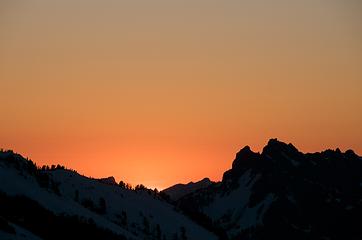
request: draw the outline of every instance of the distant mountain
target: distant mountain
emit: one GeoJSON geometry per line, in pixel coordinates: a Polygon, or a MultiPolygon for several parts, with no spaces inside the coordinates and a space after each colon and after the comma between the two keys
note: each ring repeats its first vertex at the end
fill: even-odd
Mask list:
{"type": "Polygon", "coordinates": [[[170,187],[162,191],[164,193],[169,196],[174,201],[175,201],[186,195],[195,191],[198,190],[205,188],[209,186],[213,183],[209,178],[205,178],[197,182],[190,182],[187,184],[177,184],[170,187]]]}
{"type": "Polygon", "coordinates": [[[237,153],[236,158],[232,164],[232,168],[224,173],[222,182],[193,192],[179,199],[177,203],[178,207],[201,224],[210,229],[217,229],[221,238],[226,239],[328,239],[362,239],[362,159],[351,150],[342,153],[339,149],[326,151],[318,153],[301,153],[291,144],[287,144],[272,138],[260,153],[255,153],[247,146],[237,153]]]}
{"type": "Polygon", "coordinates": [[[82,176],[75,172],[60,166],[49,168],[45,167],[41,169],[37,168],[34,163],[10,151],[0,152],[0,239],[90,239],[105,239],[109,240],[130,239],[170,240],[177,239],[217,239],[215,235],[200,226],[181,213],[175,211],[174,206],[163,200],[157,192],[138,186],[134,191],[123,184],[117,185],[113,177],[102,179],[93,179],[82,176]]]}
{"type": "Polygon", "coordinates": [[[111,177],[103,178],[99,179],[100,182],[111,185],[118,185],[116,182],[115,178],[113,176],[109,176],[111,177]]]}

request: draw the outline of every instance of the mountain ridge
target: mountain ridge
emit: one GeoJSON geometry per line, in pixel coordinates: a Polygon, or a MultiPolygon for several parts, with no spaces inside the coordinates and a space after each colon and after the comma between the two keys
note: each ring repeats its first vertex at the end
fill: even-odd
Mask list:
{"type": "Polygon", "coordinates": [[[245,146],[236,154],[229,170],[225,171],[221,182],[213,182],[206,178],[199,181],[185,184],[177,184],[160,192],[148,189],[139,184],[134,190],[122,182],[116,183],[114,177],[96,179],[86,177],[58,165],[50,167],[37,167],[32,161],[10,151],[0,151],[0,238],[16,239],[21,232],[28,239],[60,239],[82,236],[82,232],[73,229],[81,229],[88,232],[88,239],[168,239],[219,239],[223,240],[256,239],[362,239],[362,232],[359,219],[362,214],[362,158],[351,150],[343,152],[339,149],[310,153],[301,152],[293,145],[271,138],[261,152],[253,152],[249,146],[245,146]],[[52,219],[47,223],[37,215],[52,219]],[[48,231],[38,227],[47,226],[48,231]]]}
{"type": "Polygon", "coordinates": [[[186,184],[179,183],[169,187],[161,191],[163,193],[169,196],[171,200],[176,201],[182,197],[190,193],[200,189],[205,188],[214,183],[207,177],[204,178],[196,182],[192,181],[186,184]]]}
{"type": "Polygon", "coordinates": [[[348,239],[361,239],[362,233],[358,225],[354,220],[362,211],[362,159],[351,150],[342,153],[339,149],[313,153],[303,153],[299,151],[291,144],[287,144],[272,138],[260,153],[255,153],[247,146],[243,148],[237,153],[231,169],[225,172],[221,182],[185,196],[178,201],[178,206],[196,219],[202,219],[204,225],[219,226],[224,233],[224,239],[324,239],[340,239],[347,236],[348,239]]]}

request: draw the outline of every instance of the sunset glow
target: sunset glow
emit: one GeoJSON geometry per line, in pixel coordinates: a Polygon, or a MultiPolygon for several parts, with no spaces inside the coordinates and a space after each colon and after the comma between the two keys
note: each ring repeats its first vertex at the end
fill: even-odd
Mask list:
{"type": "Polygon", "coordinates": [[[117,180],[162,189],[176,183],[194,181],[207,177],[213,180],[220,180],[224,171],[230,168],[236,152],[246,144],[254,150],[259,152],[269,139],[275,137],[294,144],[302,151],[320,151],[327,148],[353,149],[361,156],[362,149],[362,5],[360,1],[307,0],[303,1],[236,1],[232,0],[220,1],[207,0],[185,1],[94,1],[48,1],[44,0],[12,1],[5,0],[0,3],[0,147],[13,150],[32,159],[39,165],[61,164],[92,177],[114,176],[117,180]]]}

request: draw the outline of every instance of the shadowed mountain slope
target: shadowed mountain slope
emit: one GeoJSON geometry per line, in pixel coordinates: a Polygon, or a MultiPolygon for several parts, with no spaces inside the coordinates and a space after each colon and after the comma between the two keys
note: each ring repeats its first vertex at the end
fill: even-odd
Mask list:
{"type": "Polygon", "coordinates": [[[362,159],[351,150],[342,153],[339,149],[333,150],[328,150],[318,153],[301,153],[291,144],[287,144],[272,138],[260,153],[255,153],[247,146],[238,152],[230,170],[225,172],[221,183],[211,185],[187,195],[180,199],[177,204],[181,209],[202,224],[211,228],[219,227],[225,239],[362,239],[361,217],[362,211],[362,159]]]}

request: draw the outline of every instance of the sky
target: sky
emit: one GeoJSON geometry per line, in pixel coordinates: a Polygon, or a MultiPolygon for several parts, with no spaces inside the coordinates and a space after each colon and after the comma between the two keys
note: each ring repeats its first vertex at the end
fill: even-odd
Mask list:
{"type": "Polygon", "coordinates": [[[118,181],[122,180],[134,184],[142,183],[148,187],[161,189],[176,183],[194,181],[209,177],[213,180],[220,180],[224,171],[230,168],[236,152],[247,144],[255,151],[260,151],[270,138],[276,138],[294,145],[304,152],[316,152],[328,148],[353,149],[361,155],[362,151],[362,3],[358,0],[184,0],[135,0],[131,1],[101,0],[0,0],[0,148],[11,149],[32,159],[39,165],[62,164],[87,176],[98,177],[114,176],[118,181]]]}

